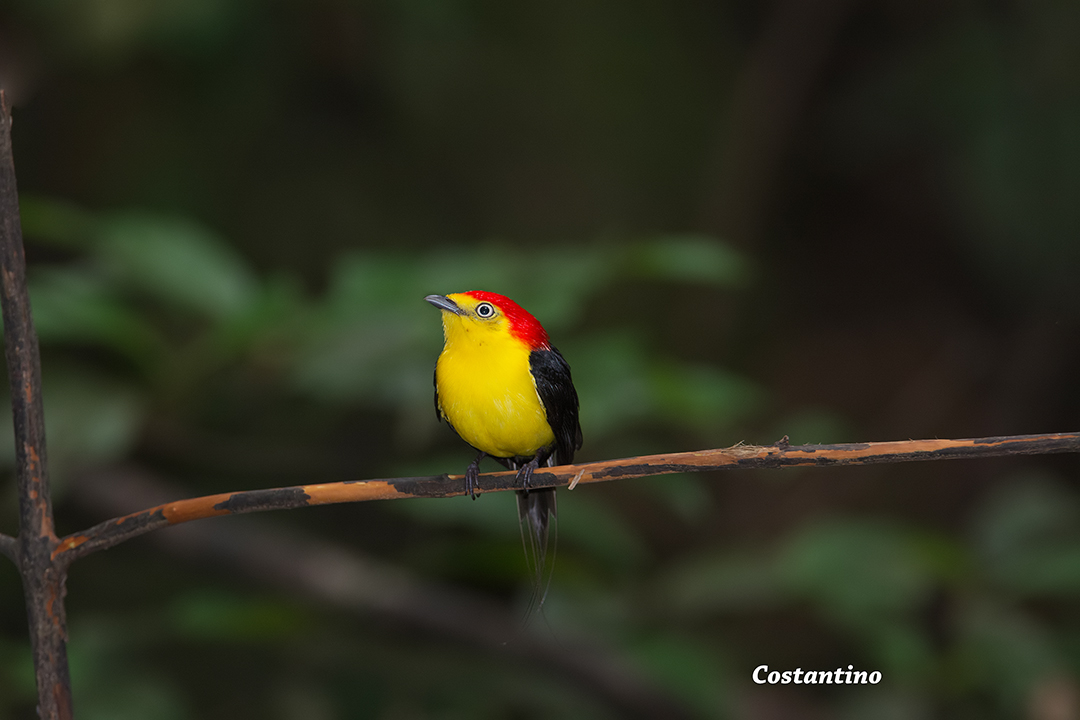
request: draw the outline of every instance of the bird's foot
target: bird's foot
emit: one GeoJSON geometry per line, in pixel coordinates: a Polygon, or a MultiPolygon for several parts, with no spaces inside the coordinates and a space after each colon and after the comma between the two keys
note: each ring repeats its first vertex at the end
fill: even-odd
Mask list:
{"type": "Polygon", "coordinates": [[[481,453],[467,468],[465,474],[465,488],[466,492],[474,501],[477,497],[476,490],[478,486],[479,464],[481,460],[485,457],[485,453],[481,453]]]}
{"type": "Polygon", "coordinates": [[[539,466],[539,458],[535,457],[519,469],[516,478],[522,489],[527,493],[530,488],[533,473],[539,466]]]}

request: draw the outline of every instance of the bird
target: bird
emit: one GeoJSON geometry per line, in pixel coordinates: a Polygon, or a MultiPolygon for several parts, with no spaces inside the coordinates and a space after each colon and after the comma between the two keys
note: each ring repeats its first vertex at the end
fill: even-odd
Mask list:
{"type": "Polygon", "coordinates": [[[516,470],[518,517],[528,538],[526,548],[540,587],[543,576],[551,519],[557,518],[556,488],[530,488],[532,473],[542,466],[572,464],[575,454],[584,441],[579,420],[579,402],[568,362],[552,344],[539,321],[510,298],[488,291],[472,291],[443,295],[428,295],[425,300],[441,311],[445,343],[436,363],[434,377],[436,415],[479,453],[465,471],[465,491],[475,500],[480,461],[489,456],[509,469],[516,470]]]}

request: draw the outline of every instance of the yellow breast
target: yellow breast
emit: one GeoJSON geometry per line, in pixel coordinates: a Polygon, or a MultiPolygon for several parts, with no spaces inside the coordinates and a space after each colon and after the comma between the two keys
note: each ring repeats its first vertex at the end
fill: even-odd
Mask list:
{"type": "Polygon", "coordinates": [[[443,312],[446,343],[435,368],[440,411],[461,437],[475,448],[496,457],[532,456],[541,448],[554,443],[554,437],[529,368],[529,350],[524,344],[510,336],[503,328],[483,324],[443,312]]]}

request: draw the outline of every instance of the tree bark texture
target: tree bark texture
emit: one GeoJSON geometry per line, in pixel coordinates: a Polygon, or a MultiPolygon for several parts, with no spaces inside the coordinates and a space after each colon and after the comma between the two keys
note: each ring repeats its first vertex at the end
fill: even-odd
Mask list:
{"type": "Polygon", "coordinates": [[[53,558],[58,539],[55,534],[46,460],[39,349],[31,315],[10,132],[12,121],[5,95],[0,90],[0,283],[5,349],[14,421],[17,487],[19,498],[19,533],[16,541],[3,543],[8,550],[12,549],[22,578],[39,696],[38,714],[46,720],[67,720],[72,717],[70,678],[67,659],[64,599],[67,563],[65,558],[53,558]]]}

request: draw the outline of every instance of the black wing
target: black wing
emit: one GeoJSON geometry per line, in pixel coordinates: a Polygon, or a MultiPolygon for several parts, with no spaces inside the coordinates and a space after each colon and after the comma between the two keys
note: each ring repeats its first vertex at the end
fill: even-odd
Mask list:
{"type": "Polygon", "coordinates": [[[583,439],[579,419],[579,401],[572,379],[569,365],[556,348],[553,347],[549,350],[535,350],[530,353],[530,369],[534,379],[538,394],[546,412],[548,422],[555,436],[555,446],[554,459],[555,464],[571,464],[576,450],[582,446],[583,439]]]}

